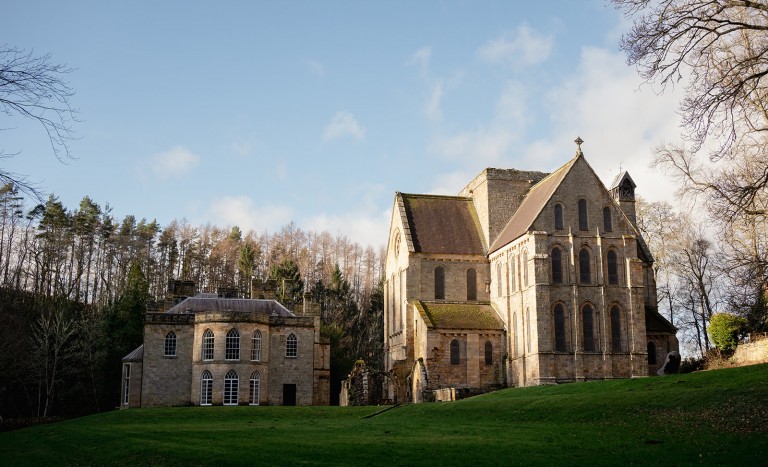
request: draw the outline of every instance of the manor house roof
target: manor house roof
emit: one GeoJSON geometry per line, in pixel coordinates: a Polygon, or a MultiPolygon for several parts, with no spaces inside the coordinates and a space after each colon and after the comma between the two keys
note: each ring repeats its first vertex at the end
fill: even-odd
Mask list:
{"type": "Polygon", "coordinates": [[[470,255],[486,255],[479,222],[472,199],[464,197],[414,194],[400,193],[415,253],[461,254],[470,255]]]}
{"type": "Polygon", "coordinates": [[[219,298],[216,294],[200,294],[196,296],[187,298],[165,312],[174,314],[191,313],[216,312],[236,312],[257,313],[287,317],[291,317],[295,316],[292,312],[275,300],[255,299],[219,298]]]}
{"type": "Polygon", "coordinates": [[[434,302],[416,301],[415,305],[429,327],[440,329],[462,329],[485,330],[503,330],[503,324],[499,316],[490,304],[466,303],[454,303],[434,302]]]}

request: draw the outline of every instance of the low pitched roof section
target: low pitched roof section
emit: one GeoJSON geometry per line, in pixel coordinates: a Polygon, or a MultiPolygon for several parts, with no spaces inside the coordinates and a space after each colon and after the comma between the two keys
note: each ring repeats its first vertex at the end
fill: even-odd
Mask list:
{"type": "Polygon", "coordinates": [[[477,255],[485,255],[486,248],[481,230],[480,223],[471,198],[462,197],[398,193],[402,200],[415,253],[425,253],[477,255]]]}
{"type": "Polygon", "coordinates": [[[493,242],[489,251],[491,253],[498,250],[521,236],[529,230],[535,220],[571,168],[581,155],[577,155],[560,168],[543,179],[531,188],[521,204],[512,216],[500,234],[493,242]]]}
{"type": "Polygon", "coordinates": [[[429,328],[438,329],[464,329],[501,331],[505,327],[492,305],[479,303],[461,303],[416,301],[413,302],[429,328]]]}
{"type": "Polygon", "coordinates": [[[166,313],[173,314],[213,312],[238,312],[257,313],[287,317],[292,317],[296,315],[275,300],[219,298],[212,294],[199,294],[198,296],[187,298],[166,311],[166,313]]]}

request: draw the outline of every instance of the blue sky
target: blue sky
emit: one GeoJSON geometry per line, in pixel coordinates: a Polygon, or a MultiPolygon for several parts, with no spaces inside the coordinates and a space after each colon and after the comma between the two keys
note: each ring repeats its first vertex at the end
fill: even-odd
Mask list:
{"type": "Polygon", "coordinates": [[[622,168],[630,171],[641,195],[653,200],[669,197],[674,189],[662,175],[648,170],[653,146],[678,139],[677,96],[658,93],[642,83],[618,49],[618,40],[629,24],[603,0],[565,1],[485,1],[407,2],[403,1],[209,2],[103,2],[2,0],[0,43],[52,56],[76,69],[65,78],[78,93],[71,101],[79,110],[78,139],[70,146],[77,159],[61,165],[52,154],[41,126],[1,116],[0,149],[21,154],[2,163],[5,169],[29,175],[73,209],[86,194],[103,206],[109,203],[118,219],[129,213],[167,225],[173,219],[274,232],[291,220],[305,230],[327,230],[376,247],[385,244],[394,191],[454,194],[485,167],[551,171],[573,157],[575,136],[582,136],[587,159],[606,184],[622,168]]]}

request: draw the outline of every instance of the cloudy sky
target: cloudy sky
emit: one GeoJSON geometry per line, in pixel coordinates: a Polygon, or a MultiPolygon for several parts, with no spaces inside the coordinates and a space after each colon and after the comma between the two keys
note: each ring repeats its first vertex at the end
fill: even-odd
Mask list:
{"type": "Polygon", "coordinates": [[[663,141],[678,141],[677,96],[644,85],[618,49],[619,38],[629,25],[621,14],[601,0],[563,1],[303,1],[259,2],[139,1],[107,2],[3,0],[0,18],[0,43],[44,54],[75,69],[66,79],[77,92],[72,102],[79,110],[78,139],[70,145],[77,158],[62,165],[53,155],[42,127],[0,114],[0,149],[18,156],[0,161],[4,169],[28,175],[72,209],[87,195],[103,206],[108,203],[118,218],[128,214],[157,220],[163,226],[174,219],[273,232],[292,221],[305,230],[327,230],[376,247],[385,243],[394,191],[454,194],[485,167],[552,171],[574,156],[576,136],[585,139],[583,149],[591,165],[607,185],[621,168],[631,171],[640,195],[653,200],[669,197],[674,190],[664,176],[649,169],[651,149],[663,141]]]}

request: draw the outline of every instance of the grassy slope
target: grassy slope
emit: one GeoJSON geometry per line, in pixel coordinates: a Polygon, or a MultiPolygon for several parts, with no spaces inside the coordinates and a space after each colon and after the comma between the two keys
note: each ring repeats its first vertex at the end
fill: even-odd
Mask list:
{"type": "Polygon", "coordinates": [[[0,463],[4,465],[53,464],[217,464],[222,463],[303,464],[545,464],[681,464],[694,463],[763,464],[768,458],[768,364],[687,375],[506,390],[458,402],[411,405],[396,408],[366,419],[381,408],[301,407],[233,407],[148,409],[113,412],[0,434],[0,463]]]}

